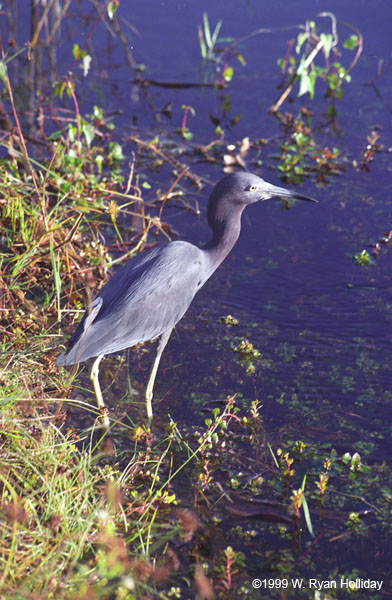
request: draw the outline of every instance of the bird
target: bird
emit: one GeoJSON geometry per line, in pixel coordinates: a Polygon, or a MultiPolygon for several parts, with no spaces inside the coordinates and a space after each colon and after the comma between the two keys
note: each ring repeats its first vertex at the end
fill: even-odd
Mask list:
{"type": "Polygon", "coordinates": [[[152,405],[154,383],[162,354],[173,329],[185,314],[194,297],[230,252],[240,236],[242,211],[249,205],[276,197],[291,198],[313,202],[317,200],[290,190],[272,185],[253,173],[242,171],[229,173],[219,180],[210,194],[207,209],[207,218],[213,236],[202,248],[188,242],[179,240],[156,246],[132,259],[114,273],[87,308],[76,330],[70,338],[70,348],[57,357],[56,366],[68,366],[94,358],[90,377],[93,384],[98,406],[103,414],[106,410],[105,425],[109,421],[99,382],[99,365],[104,356],[127,349],[139,343],[158,339],[155,357],[153,361],[145,392],[147,418],[150,423],[153,416],[152,405]]]}

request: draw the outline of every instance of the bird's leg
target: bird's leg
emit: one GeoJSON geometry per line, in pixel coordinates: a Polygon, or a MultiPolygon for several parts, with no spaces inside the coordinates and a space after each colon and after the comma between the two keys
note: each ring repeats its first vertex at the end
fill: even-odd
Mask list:
{"type": "Polygon", "coordinates": [[[130,348],[128,348],[127,351],[127,366],[128,364],[127,373],[127,395],[130,397],[132,397],[135,393],[132,387],[132,382],[129,371],[130,355],[130,348]]]}
{"type": "Polygon", "coordinates": [[[108,415],[104,412],[106,408],[103,398],[99,382],[99,365],[101,361],[104,356],[105,355],[101,354],[96,359],[93,364],[91,369],[90,378],[93,384],[94,390],[96,397],[98,407],[103,413],[103,423],[105,427],[109,427],[109,420],[108,415]]]}
{"type": "Polygon", "coordinates": [[[171,334],[172,329],[169,329],[160,336],[156,351],[156,353],[149,377],[146,389],[145,396],[147,415],[149,422],[153,417],[152,408],[153,388],[158,368],[162,353],[168,341],[171,334]]]}
{"type": "Polygon", "coordinates": [[[94,362],[91,369],[90,378],[93,384],[96,397],[98,406],[100,409],[105,407],[105,405],[100,387],[98,375],[99,375],[99,365],[104,355],[99,355],[94,362]]]}

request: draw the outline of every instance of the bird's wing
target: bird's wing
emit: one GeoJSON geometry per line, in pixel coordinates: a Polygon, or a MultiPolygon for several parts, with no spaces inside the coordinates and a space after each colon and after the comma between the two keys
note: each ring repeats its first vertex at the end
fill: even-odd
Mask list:
{"type": "Polygon", "coordinates": [[[71,338],[72,348],[59,357],[56,364],[61,365],[70,365],[101,354],[107,354],[127,348],[139,342],[154,339],[178,323],[188,308],[203,279],[204,253],[199,248],[185,242],[174,242],[154,249],[130,261],[113,275],[101,290],[99,294],[85,314],[77,329],[71,338]]]}

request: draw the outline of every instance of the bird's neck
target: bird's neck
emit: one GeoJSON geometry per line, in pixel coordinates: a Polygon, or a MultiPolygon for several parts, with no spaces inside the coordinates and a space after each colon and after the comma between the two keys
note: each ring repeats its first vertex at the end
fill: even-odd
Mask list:
{"type": "Polygon", "coordinates": [[[210,224],[213,231],[213,235],[210,241],[204,246],[203,250],[207,253],[210,262],[211,274],[219,266],[230,252],[237,241],[240,234],[241,226],[241,215],[245,205],[235,205],[235,211],[232,207],[230,212],[223,211],[219,212],[219,209],[215,214],[213,224],[210,220],[210,224]]]}

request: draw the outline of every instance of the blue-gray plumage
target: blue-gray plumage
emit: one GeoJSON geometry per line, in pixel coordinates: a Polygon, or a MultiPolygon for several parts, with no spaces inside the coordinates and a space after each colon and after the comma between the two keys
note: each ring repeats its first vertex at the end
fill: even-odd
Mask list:
{"type": "Polygon", "coordinates": [[[254,174],[243,172],[229,174],[221,179],[214,188],[209,198],[207,215],[209,224],[213,232],[211,239],[202,249],[187,242],[177,241],[157,247],[131,260],[111,277],[88,308],[70,340],[72,347],[57,358],[56,365],[72,365],[96,356],[91,375],[99,407],[104,408],[98,377],[99,364],[104,355],[123,350],[138,343],[159,338],[156,356],[152,367],[145,394],[148,419],[152,417],[152,399],[154,382],[161,355],[173,328],[182,318],[196,294],[232,249],[240,233],[242,212],[247,205],[275,197],[289,197],[316,202],[312,198],[269,184],[254,174]]]}

